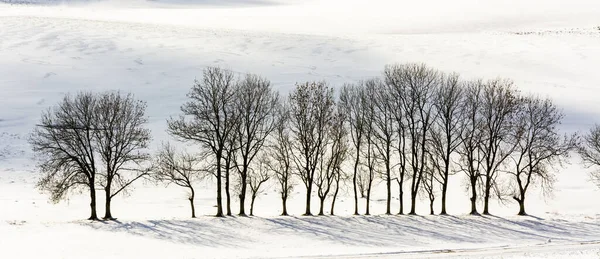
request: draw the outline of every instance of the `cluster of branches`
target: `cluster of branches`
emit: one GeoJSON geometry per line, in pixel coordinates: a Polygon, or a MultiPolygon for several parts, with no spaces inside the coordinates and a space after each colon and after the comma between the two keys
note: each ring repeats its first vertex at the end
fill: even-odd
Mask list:
{"type": "MultiPolygon", "coordinates": [[[[281,97],[266,78],[250,74],[237,76],[231,71],[218,68],[206,68],[187,95],[188,101],[181,106],[182,115],[168,119],[168,133],[181,142],[197,144],[199,153],[180,152],[170,144],[164,144],[153,160],[151,169],[142,170],[141,163],[148,161],[148,154],[144,152],[150,138],[144,115],[145,104],[117,93],[94,94],[82,93],[74,97],[68,96],[60,103],[43,114],[41,124],[33,133],[30,141],[41,158],[40,168],[44,175],[38,186],[50,192],[56,201],[65,197],[68,191],[89,188],[91,198],[92,219],[96,219],[95,204],[95,185],[101,185],[106,193],[106,218],[112,218],[109,201],[117,194],[125,190],[134,181],[147,175],[158,181],[186,188],[194,218],[195,182],[208,176],[216,180],[216,216],[232,215],[232,192],[239,198],[239,215],[245,216],[248,191],[250,195],[250,216],[254,213],[255,199],[273,179],[281,197],[283,215],[287,215],[287,200],[297,185],[302,185],[306,192],[305,215],[312,215],[311,200],[315,192],[319,200],[319,215],[324,215],[326,203],[330,203],[329,213],[333,216],[337,195],[347,187],[352,189],[354,196],[354,214],[359,215],[359,198],[366,198],[365,214],[370,214],[370,200],[374,182],[379,179],[386,183],[386,214],[391,214],[392,186],[396,182],[399,192],[399,214],[405,213],[404,195],[405,187],[409,187],[410,203],[409,214],[415,214],[418,197],[426,197],[430,202],[430,213],[434,213],[434,201],[441,196],[441,214],[447,214],[447,193],[451,175],[462,173],[468,183],[473,214],[478,214],[477,203],[483,201],[483,214],[489,214],[490,199],[511,197],[520,204],[519,214],[524,215],[526,192],[534,185],[549,193],[555,180],[553,169],[563,163],[573,149],[579,146],[577,135],[562,135],[558,128],[564,115],[551,100],[519,93],[510,80],[462,80],[458,74],[446,74],[421,64],[386,65],[382,76],[343,86],[338,94],[325,82],[299,82],[287,97],[281,97]]],[[[586,139],[587,146],[580,146],[579,151],[589,164],[600,165],[600,131],[596,128],[586,139]]]]}
{"type": "Polygon", "coordinates": [[[42,175],[38,183],[38,187],[50,193],[52,201],[57,202],[66,198],[70,192],[88,190],[90,195],[91,220],[97,220],[96,201],[96,189],[99,185],[105,192],[105,219],[113,219],[111,211],[111,200],[120,193],[126,193],[131,184],[149,173],[146,163],[150,155],[145,151],[150,141],[150,131],[145,128],[147,121],[145,115],[146,103],[135,99],[133,95],[110,92],[96,94],[88,92],[82,92],[73,96],[68,95],[55,106],[43,112],[40,123],[34,130],[29,139],[37,158],[42,175]]]}

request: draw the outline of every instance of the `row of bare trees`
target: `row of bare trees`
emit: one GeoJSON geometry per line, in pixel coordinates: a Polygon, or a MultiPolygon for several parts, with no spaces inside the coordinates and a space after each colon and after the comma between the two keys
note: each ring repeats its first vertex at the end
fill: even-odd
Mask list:
{"type": "Polygon", "coordinates": [[[275,183],[282,200],[282,215],[287,215],[287,201],[296,185],[302,184],[306,192],[305,215],[312,215],[311,199],[315,193],[319,200],[319,215],[323,215],[328,198],[332,216],[338,195],[345,186],[351,186],[354,198],[354,214],[359,215],[359,197],[367,198],[364,213],[368,216],[375,180],[383,180],[386,190],[386,214],[391,214],[392,184],[399,190],[399,214],[405,213],[404,192],[408,186],[411,204],[408,213],[415,214],[418,197],[425,197],[430,203],[430,212],[434,214],[434,200],[441,198],[441,214],[446,214],[450,176],[461,173],[466,177],[471,203],[471,214],[478,214],[477,203],[483,200],[483,214],[489,214],[490,199],[512,197],[520,206],[519,215],[525,215],[525,196],[532,186],[551,192],[555,177],[555,170],[577,147],[587,165],[600,165],[600,132],[597,128],[585,137],[584,145],[579,145],[577,135],[560,134],[559,127],[564,115],[551,100],[520,93],[510,80],[463,80],[456,74],[446,74],[421,64],[387,65],[382,76],[343,86],[338,93],[324,82],[299,83],[286,97],[281,97],[268,80],[256,75],[237,76],[231,71],[218,68],[207,68],[188,94],[188,100],[181,108],[182,115],[168,119],[168,132],[178,140],[196,146],[198,152],[188,153],[166,142],[151,160],[146,151],[150,138],[144,115],[145,103],[118,93],[91,94],[87,93],[67,97],[58,105],[45,112],[30,141],[40,158],[40,168],[44,175],[38,185],[52,194],[52,199],[58,201],[74,188],[83,186],[90,190],[92,219],[96,219],[95,204],[95,186],[99,184],[106,192],[106,218],[111,219],[110,199],[124,190],[134,181],[143,177],[177,185],[189,190],[189,200],[194,218],[194,183],[209,176],[216,180],[216,216],[232,215],[232,196],[237,195],[239,207],[238,215],[246,216],[246,199],[250,192],[250,216],[254,210],[255,199],[267,182],[275,183]]]}

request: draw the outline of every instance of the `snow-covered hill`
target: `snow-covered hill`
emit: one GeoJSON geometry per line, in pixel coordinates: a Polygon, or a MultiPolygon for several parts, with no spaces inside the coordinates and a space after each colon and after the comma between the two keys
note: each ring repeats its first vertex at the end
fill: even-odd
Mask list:
{"type": "MultiPolygon", "coordinates": [[[[326,80],[335,86],[379,75],[386,64],[401,62],[423,62],[447,72],[456,71],[466,78],[511,77],[522,91],[552,97],[567,114],[562,128],[566,131],[584,131],[600,120],[600,74],[597,66],[600,62],[600,2],[591,0],[557,1],[477,1],[473,0],[377,1],[340,0],[279,1],[172,1],[168,0],[74,1],[68,4],[46,5],[49,1],[35,0],[38,4],[18,5],[0,4],[0,249],[5,257],[91,258],[191,258],[247,256],[262,257],[379,253],[374,257],[421,257],[406,251],[429,251],[432,257],[450,254],[437,252],[451,250],[457,254],[477,258],[482,248],[513,249],[490,254],[506,257],[525,255],[549,256],[548,251],[561,251],[551,255],[595,257],[600,249],[592,243],[579,248],[578,243],[600,240],[600,202],[597,188],[587,181],[587,169],[581,167],[577,158],[559,172],[555,195],[546,200],[537,192],[532,192],[528,202],[528,212],[540,218],[515,218],[516,204],[493,204],[492,212],[505,218],[482,218],[462,216],[468,212],[469,201],[464,191],[462,174],[451,178],[449,217],[351,217],[352,202],[345,192],[338,205],[340,217],[316,218],[280,218],[278,194],[273,189],[258,198],[256,214],[264,218],[240,218],[187,220],[188,206],[182,190],[140,182],[131,196],[115,198],[113,213],[121,222],[105,223],[83,223],[88,208],[86,196],[74,196],[68,201],[55,205],[35,189],[37,176],[27,141],[28,134],[38,121],[41,111],[54,104],[66,93],[87,90],[121,89],[147,101],[154,147],[170,137],[165,133],[167,117],[177,114],[194,80],[206,66],[221,66],[242,73],[250,72],[266,76],[284,94],[296,83],[308,80],[326,80]],[[30,243],[45,244],[38,250],[27,248],[30,243]],[[115,250],[100,252],[100,246],[114,246],[115,250]]],[[[200,191],[196,206],[200,215],[214,214],[214,183],[198,183],[200,191]]],[[[289,206],[292,214],[301,214],[303,190],[298,187],[289,206]]],[[[384,194],[376,193],[372,205],[374,214],[384,213],[384,194]]],[[[418,210],[421,215],[429,212],[423,201],[418,210]]]]}

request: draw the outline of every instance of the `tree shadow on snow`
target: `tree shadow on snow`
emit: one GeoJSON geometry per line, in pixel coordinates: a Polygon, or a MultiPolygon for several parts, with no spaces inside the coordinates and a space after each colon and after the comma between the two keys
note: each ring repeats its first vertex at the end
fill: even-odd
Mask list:
{"type": "Polygon", "coordinates": [[[253,243],[260,242],[260,235],[269,235],[275,238],[293,236],[297,238],[350,246],[408,248],[423,247],[439,244],[453,245],[510,244],[527,242],[536,244],[545,243],[549,240],[558,241],[580,241],[598,238],[600,231],[600,222],[575,222],[559,220],[548,220],[525,217],[512,219],[492,216],[350,216],[346,217],[285,217],[263,218],[250,217],[202,218],[191,220],[152,220],[137,222],[118,222],[103,224],[83,223],[99,230],[118,231],[130,234],[182,243],[213,247],[250,248],[253,243]]]}

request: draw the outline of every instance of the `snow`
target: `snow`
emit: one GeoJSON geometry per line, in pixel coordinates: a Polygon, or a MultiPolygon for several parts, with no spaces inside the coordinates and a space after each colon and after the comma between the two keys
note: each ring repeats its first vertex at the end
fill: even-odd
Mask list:
{"type": "MultiPolygon", "coordinates": [[[[87,222],[88,202],[85,194],[73,196],[69,201],[51,205],[47,196],[36,189],[35,163],[26,139],[43,110],[57,102],[64,94],[78,91],[119,89],[147,101],[154,146],[170,138],[165,132],[167,118],[177,114],[193,81],[206,66],[221,66],[242,73],[256,73],[270,78],[276,88],[286,94],[297,81],[326,80],[334,86],[380,75],[384,65],[397,62],[423,62],[447,72],[456,71],[466,78],[511,77],[523,92],[551,97],[566,112],[563,131],[585,131],[600,119],[600,105],[597,100],[600,78],[597,66],[600,62],[600,2],[589,0],[558,1],[442,0],[413,1],[300,0],[234,0],[78,1],[22,0],[19,5],[0,4],[0,249],[2,258],[133,258],[280,257],[299,256],[318,257],[343,256],[347,258],[381,257],[540,258],[597,258],[600,250],[600,204],[598,188],[588,181],[587,171],[574,156],[570,164],[559,170],[554,196],[545,198],[538,191],[530,192],[527,211],[535,217],[516,217],[516,203],[492,204],[493,217],[466,217],[469,207],[462,174],[451,177],[449,213],[454,216],[352,216],[352,198],[348,187],[336,205],[338,217],[278,217],[280,202],[274,186],[258,198],[255,210],[260,217],[219,219],[210,217],[214,212],[214,182],[198,183],[197,213],[203,217],[191,221],[184,190],[139,182],[131,196],[115,198],[113,212],[119,222],[87,222]]],[[[304,190],[298,185],[288,207],[291,214],[300,215],[303,211],[304,190]]],[[[379,188],[372,202],[372,213],[383,214],[385,204],[383,188],[379,188]]],[[[419,215],[429,213],[425,200],[418,204],[419,215]]],[[[394,190],[393,211],[397,211],[397,194],[394,190]]]]}

